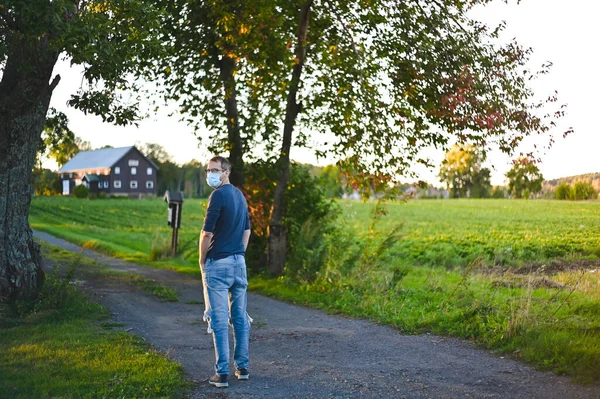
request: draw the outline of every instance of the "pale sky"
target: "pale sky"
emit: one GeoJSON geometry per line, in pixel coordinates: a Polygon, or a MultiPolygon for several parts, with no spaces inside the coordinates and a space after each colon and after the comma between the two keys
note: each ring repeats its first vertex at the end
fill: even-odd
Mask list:
{"type": "MultiPolygon", "coordinates": [[[[519,43],[534,50],[530,66],[532,70],[537,70],[542,63],[550,60],[553,64],[550,74],[537,81],[534,88],[542,99],[557,90],[560,103],[568,104],[567,115],[562,119],[556,134],[557,140],[552,149],[543,156],[540,168],[545,178],[549,179],[586,173],[600,172],[600,136],[596,118],[600,92],[600,79],[598,71],[596,42],[600,37],[600,24],[596,22],[599,6],[598,0],[523,0],[519,5],[513,0],[508,5],[499,0],[474,11],[473,17],[493,25],[503,20],[508,23],[504,36],[506,40],[516,37],[519,43]],[[576,131],[564,140],[559,133],[572,126],[576,131]]],[[[166,110],[158,116],[141,122],[139,126],[119,127],[103,123],[99,117],[85,115],[81,112],[65,105],[69,97],[81,85],[81,69],[70,69],[68,63],[60,60],[54,71],[63,77],[52,98],[51,105],[67,114],[71,128],[77,136],[91,143],[94,148],[110,145],[116,147],[133,145],[137,142],[160,143],[173,157],[175,162],[184,163],[192,159],[204,160],[209,155],[204,148],[198,148],[198,142],[191,127],[179,122],[177,116],[168,118],[166,110]]],[[[494,152],[488,155],[488,166],[492,167],[492,185],[504,184],[504,174],[510,167],[509,156],[494,152]]],[[[305,149],[293,149],[290,156],[297,161],[317,164],[315,157],[305,149]]],[[[437,168],[431,171],[421,171],[421,178],[435,185],[439,185],[437,168]]],[[[427,151],[437,164],[443,159],[443,151],[427,151]]],[[[524,147],[525,152],[531,147],[524,147]]],[[[329,162],[321,161],[321,165],[329,162]]]]}

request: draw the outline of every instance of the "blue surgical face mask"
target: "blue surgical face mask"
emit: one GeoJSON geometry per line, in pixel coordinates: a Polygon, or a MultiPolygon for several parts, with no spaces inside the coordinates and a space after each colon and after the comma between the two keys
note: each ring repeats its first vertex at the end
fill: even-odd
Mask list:
{"type": "Polygon", "coordinates": [[[217,188],[221,185],[220,176],[220,175],[221,174],[209,172],[207,176],[207,184],[213,188],[217,188]]]}

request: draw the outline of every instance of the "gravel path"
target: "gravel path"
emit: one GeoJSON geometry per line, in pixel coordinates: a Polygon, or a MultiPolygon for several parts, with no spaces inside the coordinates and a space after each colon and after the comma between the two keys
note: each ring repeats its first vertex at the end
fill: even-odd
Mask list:
{"type": "Polygon", "coordinates": [[[127,330],[143,338],[182,364],[189,377],[197,383],[190,394],[192,398],[443,398],[489,398],[600,399],[600,385],[582,387],[574,384],[567,378],[537,371],[518,361],[497,356],[461,340],[424,334],[416,336],[403,335],[393,328],[377,325],[372,322],[325,314],[321,311],[292,305],[249,293],[249,313],[254,319],[251,335],[250,380],[241,382],[231,378],[228,390],[208,386],[207,379],[214,371],[214,357],[212,336],[206,333],[206,324],[202,322],[203,304],[189,304],[185,302],[203,300],[201,281],[197,278],[173,272],[140,266],[84,249],[44,233],[35,232],[36,237],[73,252],[81,253],[115,270],[138,274],[175,289],[179,296],[179,302],[171,303],[161,302],[149,293],[137,289],[130,284],[104,279],[88,278],[82,285],[93,299],[109,308],[115,321],[125,324],[127,330]]]}

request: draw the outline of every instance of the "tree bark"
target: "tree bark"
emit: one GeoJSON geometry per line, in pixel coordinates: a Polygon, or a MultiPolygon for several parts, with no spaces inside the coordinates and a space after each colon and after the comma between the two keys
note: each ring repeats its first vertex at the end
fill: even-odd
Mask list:
{"type": "Polygon", "coordinates": [[[284,126],[282,147],[278,161],[280,172],[276,186],[269,228],[269,235],[267,253],[267,266],[270,273],[276,275],[281,275],[285,266],[287,247],[287,233],[282,223],[283,212],[284,208],[285,194],[290,177],[290,152],[293,132],[297,116],[301,110],[301,103],[297,103],[297,94],[303,67],[306,59],[306,43],[312,0],[304,2],[301,9],[297,44],[295,49],[297,62],[293,69],[287,100],[286,113],[284,126]]]}
{"type": "Polygon", "coordinates": [[[47,37],[42,36],[36,40],[17,39],[9,37],[5,38],[8,45],[8,56],[0,83],[0,289],[0,301],[10,301],[20,298],[33,298],[41,290],[44,280],[41,255],[39,247],[32,239],[32,232],[28,222],[29,210],[31,199],[31,178],[37,150],[53,89],[59,82],[58,76],[50,83],[53,68],[58,58],[58,52],[49,49],[47,37]]]}
{"type": "Polygon", "coordinates": [[[236,66],[235,60],[225,55],[223,55],[219,63],[220,76],[224,86],[225,96],[225,104],[227,123],[229,151],[230,154],[229,159],[232,165],[232,170],[230,176],[230,182],[235,186],[241,188],[245,182],[243,154],[243,146],[241,136],[237,103],[237,94],[234,74],[236,66]]]}

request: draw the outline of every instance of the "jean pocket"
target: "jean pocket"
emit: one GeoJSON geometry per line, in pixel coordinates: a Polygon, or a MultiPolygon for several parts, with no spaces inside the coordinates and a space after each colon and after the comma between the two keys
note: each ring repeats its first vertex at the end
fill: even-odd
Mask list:
{"type": "Polygon", "coordinates": [[[206,276],[206,283],[209,288],[215,289],[224,288],[228,288],[231,284],[231,280],[233,276],[233,268],[226,266],[224,267],[207,267],[205,272],[206,276]]]}

